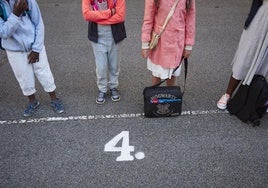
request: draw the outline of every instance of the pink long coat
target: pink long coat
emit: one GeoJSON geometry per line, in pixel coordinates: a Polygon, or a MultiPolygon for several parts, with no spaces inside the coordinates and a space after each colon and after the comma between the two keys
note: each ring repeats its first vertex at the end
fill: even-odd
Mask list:
{"type": "MultiPolygon", "coordinates": [[[[160,65],[165,68],[173,68],[177,67],[180,63],[185,46],[193,46],[195,38],[195,21],[196,13],[195,4],[195,0],[192,0],[192,5],[190,10],[186,11],[186,0],[180,0],[173,15],[166,27],[159,41],[157,48],[149,52],[149,57],[151,61],[155,64],[160,65]]],[[[154,0],[145,0],[145,7],[143,23],[142,28],[142,34],[141,38],[143,43],[149,42],[151,39],[151,33],[153,29],[157,33],[159,33],[166,18],[170,10],[173,5],[175,0],[159,0],[159,5],[158,10],[155,5],[154,0]]]]}

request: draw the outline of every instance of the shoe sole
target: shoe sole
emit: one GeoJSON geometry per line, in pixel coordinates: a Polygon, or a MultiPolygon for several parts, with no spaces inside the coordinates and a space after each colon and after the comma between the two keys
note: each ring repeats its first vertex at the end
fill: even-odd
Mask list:
{"type": "Polygon", "coordinates": [[[37,104],[34,108],[34,112],[31,114],[23,114],[24,117],[30,117],[34,114],[36,109],[40,106],[40,104],[39,100],[37,104]]]}
{"type": "Polygon", "coordinates": [[[65,110],[61,110],[57,111],[55,110],[53,105],[51,105],[52,110],[56,113],[59,114],[63,113],[64,111],[65,110]]]}
{"type": "Polygon", "coordinates": [[[99,104],[104,104],[105,103],[105,99],[103,102],[100,102],[96,100],[96,103],[99,104]]]}
{"type": "Polygon", "coordinates": [[[224,105],[217,104],[217,107],[221,110],[226,110],[227,106],[222,106],[224,105]]]}
{"type": "Polygon", "coordinates": [[[64,111],[65,110],[62,110],[58,111],[53,111],[58,114],[62,114],[64,111]]]}
{"type": "Polygon", "coordinates": [[[112,97],[111,96],[111,100],[115,102],[117,102],[121,100],[121,98],[115,99],[112,97]]]}

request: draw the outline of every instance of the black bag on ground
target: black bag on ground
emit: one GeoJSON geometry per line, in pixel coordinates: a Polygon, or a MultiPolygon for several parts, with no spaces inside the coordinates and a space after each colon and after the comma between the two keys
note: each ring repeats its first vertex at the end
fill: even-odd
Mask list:
{"type": "Polygon", "coordinates": [[[254,127],[260,125],[260,119],[265,113],[267,109],[268,105],[268,84],[264,76],[259,75],[255,75],[250,85],[245,85],[241,84],[238,89],[234,96],[228,101],[227,106],[227,110],[231,113],[229,114],[235,115],[242,121],[246,123],[252,123],[254,127]]]}
{"type": "Polygon", "coordinates": [[[179,86],[167,86],[165,87],[146,87],[144,90],[144,112],[146,117],[159,117],[174,116],[179,115],[181,114],[182,98],[182,94],[181,90],[179,86]]]}
{"type": "MultiPolygon", "coordinates": [[[[185,91],[182,92],[180,87],[178,86],[163,86],[159,87],[162,83],[166,81],[168,79],[165,79],[158,84],[148,87],[144,88],[143,92],[144,100],[144,115],[147,117],[162,117],[177,116],[181,114],[182,108],[182,99],[184,92],[185,91]]],[[[185,89],[185,84],[187,75],[187,71],[188,63],[187,59],[184,59],[185,70],[184,91],[185,89]]],[[[176,71],[178,67],[174,70],[174,72],[176,71]]]]}

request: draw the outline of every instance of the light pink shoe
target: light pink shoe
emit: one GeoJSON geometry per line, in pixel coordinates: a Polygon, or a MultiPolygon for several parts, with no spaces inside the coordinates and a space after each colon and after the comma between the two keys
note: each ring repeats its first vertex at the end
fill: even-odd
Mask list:
{"type": "Polygon", "coordinates": [[[230,98],[230,95],[225,93],[220,99],[217,104],[217,107],[222,110],[225,110],[227,107],[227,103],[230,98]]]}

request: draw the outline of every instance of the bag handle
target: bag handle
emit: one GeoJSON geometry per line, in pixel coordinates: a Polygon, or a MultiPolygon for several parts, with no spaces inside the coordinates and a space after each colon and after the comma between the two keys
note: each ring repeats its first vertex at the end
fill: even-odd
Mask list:
{"type": "MultiPolygon", "coordinates": [[[[188,59],[186,58],[182,58],[183,61],[184,59],[184,74],[185,72],[184,77],[184,83],[182,95],[183,95],[185,90],[186,80],[188,72],[188,59]]],[[[169,79],[167,78],[163,80],[156,84],[152,86],[149,87],[153,87],[151,88],[156,87],[157,87],[161,85],[163,83],[169,79]]],[[[178,66],[173,70],[172,74],[176,72],[175,71],[180,67],[180,65],[178,66]]]]}

